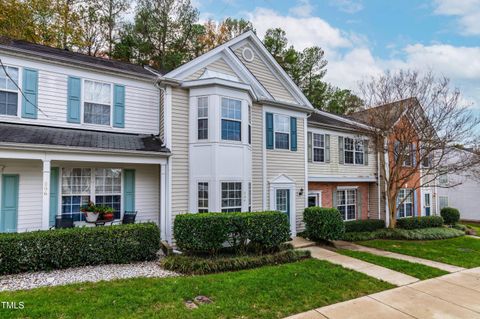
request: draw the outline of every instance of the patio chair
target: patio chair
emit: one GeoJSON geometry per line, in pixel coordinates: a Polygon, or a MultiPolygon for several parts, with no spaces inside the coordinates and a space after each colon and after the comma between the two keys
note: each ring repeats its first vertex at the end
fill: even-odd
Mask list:
{"type": "Polygon", "coordinates": [[[137,211],[125,211],[123,216],[122,223],[123,224],[131,224],[135,223],[136,215],[137,215],[137,211]]]}
{"type": "Polygon", "coordinates": [[[55,225],[53,228],[57,229],[68,228],[74,228],[74,222],[73,217],[57,216],[56,215],[55,221],[55,225]]]}

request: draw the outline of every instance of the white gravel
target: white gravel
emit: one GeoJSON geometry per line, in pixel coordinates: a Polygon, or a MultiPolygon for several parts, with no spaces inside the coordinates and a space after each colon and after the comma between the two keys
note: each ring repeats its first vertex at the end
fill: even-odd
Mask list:
{"type": "Polygon", "coordinates": [[[12,275],[0,276],[0,291],[7,291],[31,289],[46,286],[53,286],[84,282],[94,282],[139,277],[161,278],[166,277],[180,276],[177,273],[163,269],[159,265],[157,260],[150,262],[144,262],[128,264],[115,264],[95,266],[90,266],[43,272],[24,273],[12,275]]]}

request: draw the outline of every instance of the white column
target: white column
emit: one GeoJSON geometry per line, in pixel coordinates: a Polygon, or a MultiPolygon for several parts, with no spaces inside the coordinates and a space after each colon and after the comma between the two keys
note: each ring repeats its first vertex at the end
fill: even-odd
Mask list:
{"type": "Polygon", "coordinates": [[[167,222],[167,205],[166,201],[167,197],[166,194],[167,190],[166,181],[166,165],[161,163],[160,168],[160,219],[161,239],[163,240],[167,240],[166,236],[167,222]]]}
{"type": "Polygon", "coordinates": [[[42,229],[46,230],[49,229],[49,219],[50,197],[50,174],[51,164],[50,160],[43,160],[43,183],[42,206],[42,229]]]}

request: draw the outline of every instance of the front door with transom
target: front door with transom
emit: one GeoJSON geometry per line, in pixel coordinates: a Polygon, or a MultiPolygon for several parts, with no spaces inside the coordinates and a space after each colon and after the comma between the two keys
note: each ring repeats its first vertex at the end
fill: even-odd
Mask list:
{"type": "Polygon", "coordinates": [[[276,189],[276,210],[285,213],[288,217],[289,222],[290,220],[290,190],[288,189],[276,189]]]}

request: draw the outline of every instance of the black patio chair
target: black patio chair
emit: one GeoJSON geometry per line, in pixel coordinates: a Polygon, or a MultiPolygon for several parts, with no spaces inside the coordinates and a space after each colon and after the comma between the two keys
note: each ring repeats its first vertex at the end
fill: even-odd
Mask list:
{"type": "Polygon", "coordinates": [[[56,216],[55,220],[55,224],[54,228],[56,229],[69,228],[74,228],[74,221],[73,217],[69,217],[63,216],[59,215],[61,216],[56,216]]]}
{"type": "Polygon", "coordinates": [[[122,223],[123,224],[134,224],[136,219],[137,211],[125,211],[123,216],[122,223]]]}

